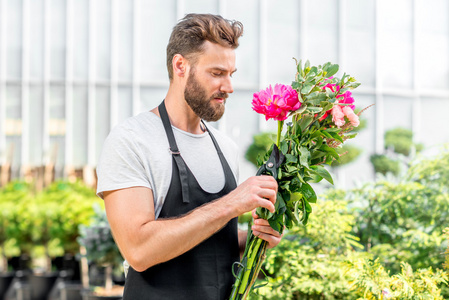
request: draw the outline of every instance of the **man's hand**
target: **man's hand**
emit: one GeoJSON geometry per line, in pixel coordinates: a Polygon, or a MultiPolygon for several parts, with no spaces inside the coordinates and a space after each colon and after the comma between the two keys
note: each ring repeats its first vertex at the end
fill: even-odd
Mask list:
{"type": "Polygon", "coordinates": [[[267,248],[272,248],[278,245],[281,240],[282,236],[280,233],[275,230],[270,226],[268,221],[263,219],[258,216],[255,209],[252,211],[252,215],[254,219],[254,223],[252,226],[253,234],[258,237],[268,242],[267,248]]]}
{"type": "Polygon", "coordinates": [[[276,180],[271,176],[263,175],[261,176],[254,176],[249,178],[230,193],[225,196],[227,205],[234,211],[234,217],[250,211],[256,208],[261,207],[265,208],[274,214],[278,186],[276,180]]]}

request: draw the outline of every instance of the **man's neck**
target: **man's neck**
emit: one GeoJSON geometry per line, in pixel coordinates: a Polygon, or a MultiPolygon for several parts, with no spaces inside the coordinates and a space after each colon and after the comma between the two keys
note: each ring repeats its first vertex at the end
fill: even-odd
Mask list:
{"type": "MultiPolygon", "coordinates": [[[[166,109],[170,119],[171,124],[177,128],[184,131],[195,134],[200,134],[204,132],[202,129],[201,122],[200,118],[194,113],[190,107],[186,102],[182,93],[177,93],[170,89],[169,90],[165,99],[165,103],[166,109]]],[[[157,108],[155,108],[151,111],[160,116],[157,108]]]]}

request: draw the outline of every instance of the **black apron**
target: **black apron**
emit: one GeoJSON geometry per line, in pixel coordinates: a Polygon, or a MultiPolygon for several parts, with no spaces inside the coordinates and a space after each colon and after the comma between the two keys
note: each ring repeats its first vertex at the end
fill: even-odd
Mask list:
{"type": "MultiPolygon", "coordinates": [[[[138,272],[130,267],[125,283],[124,300],[143,300],[147,299],[156,300],[162,299],[169,300],[185,299],[200,300],[214,300],[225,299],[229,297],[234,279],[232,272],[232,263],[239,261],[239,254],[237,230],[237,218],[234,218],[222,229],[189,251],[167,262],[152,267],[143,272],[138,272]]],[[[224,189],[217,193],[208,193],[201,188],[196,179],[183,160],[178,150],[169,119],[166,111],[164,102],[158,107],[161,116],[173,156],[172,177],[168,193],[161,211],[159,218],[169,218],[181,216],[204,204],[226,195],[236,187],[236,181],[228,164],[215,139],[209,130],[209,134],[214,144],[223,168],[225,179],[224,189]]]]}

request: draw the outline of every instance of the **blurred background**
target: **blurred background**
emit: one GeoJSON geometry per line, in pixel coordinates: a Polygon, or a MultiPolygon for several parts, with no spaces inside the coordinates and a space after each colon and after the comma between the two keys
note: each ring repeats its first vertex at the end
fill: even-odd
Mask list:
{"type": "Polygon", "coordinates": [[[355,140],[348,143],[359,148],[361,153],[353,162],[335,170],[337,187],[350,187],[357,181],[371,180],[376,176],[369,156],[383,153],[385,149],[384,133],[388,130],[400,127],[412,131],[414,143],[420,143],[427,149],[449,141],[446,123],[449,106],[449,2],[444,0],[324,0],[320,1],[300,0],[166,0],[162,1],[148,0],[0,0],[0,145],[1,185],[16,178],[38,178],[43,185],[55,178],[77,177],[95,185],[95,167],[105,138],[113,127],[123,119],[159,105],[169,85],[165,62],[165,48],[172,28],[179,19],[191,12],[220,14],[227,18],[243,21],[245,29],[237,55],[237,71],[233,81],[235,91],[228,101],[225,117],[214,125],[226,132],[241,148],[240,181],[255,173],[255,167],[245,160],[245,152],[255,134],[275,129],[275,122],[268,122],[251,110],[252,94],[270,84],[292,82],[295,72],[294,57],[318,65],[330,61],[340,65],[339,77],[344,71],[363,83],[354,93],[357,109],[376,104],[362,115],[367,125],[355,140]]]}

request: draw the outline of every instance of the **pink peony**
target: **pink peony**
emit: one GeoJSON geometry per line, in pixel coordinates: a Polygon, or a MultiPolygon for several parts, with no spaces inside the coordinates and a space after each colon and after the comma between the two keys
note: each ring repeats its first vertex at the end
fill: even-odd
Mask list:
{"type": "Polygon", "coordinates": [[[254,93],[252,103],[254,111],[261,114],[265,115],[266,120],[271,118],[278,121],[282,121],[288,118],[288,112],[295,111],[300,108],[301,104],[298,98],[297,92],[291,86],[280,84],[276,84],[273,89],[271,85],[267,88],[257,93],[254,93]]]}

